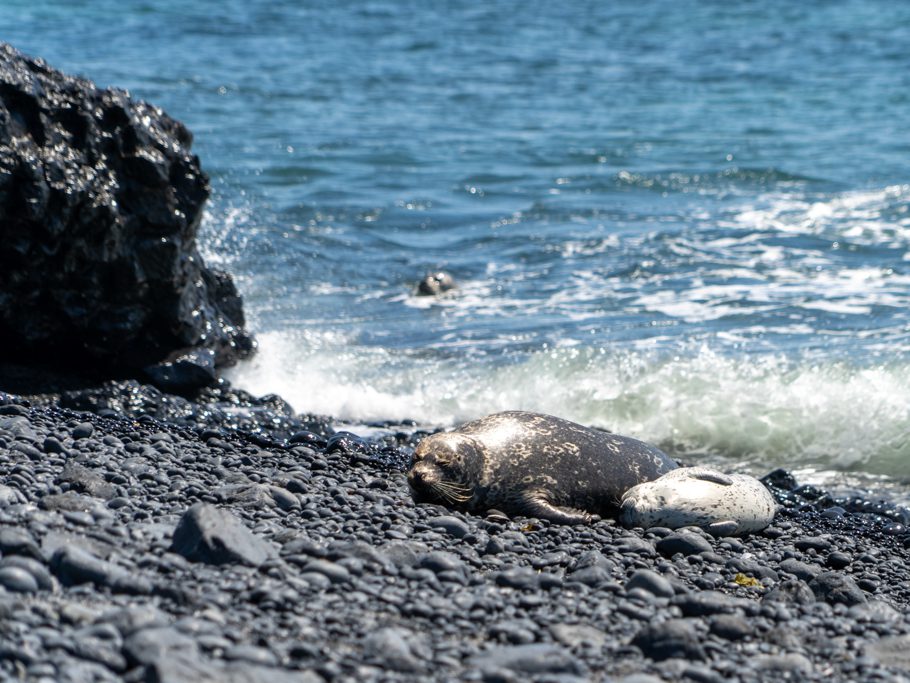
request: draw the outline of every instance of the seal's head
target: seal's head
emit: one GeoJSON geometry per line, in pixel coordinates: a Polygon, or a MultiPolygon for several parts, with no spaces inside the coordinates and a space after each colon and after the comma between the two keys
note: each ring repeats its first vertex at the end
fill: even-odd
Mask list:
{"type": "Polygon", "coordinates": [[[419,283],[417,287],[417,294],[424,296],[433,296],[441,294],[455,288],[455,282],[452,276],[448,273],[444,271],[435,271],[427,274],[419,283]]]}
{"type": "Polygon", "coordinates": [[[468,506],[475,495],[483,471],[483,455],[478,444],[470,437],[455,433],[439,433],[423,439],[416,448],[408,475],[408,482],[417,501],[439,503],[457,506],[468,506]]]}

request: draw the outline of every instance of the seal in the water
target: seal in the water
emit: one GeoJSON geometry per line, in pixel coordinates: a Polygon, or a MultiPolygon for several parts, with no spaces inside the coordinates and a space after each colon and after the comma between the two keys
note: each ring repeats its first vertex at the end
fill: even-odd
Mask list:
{"type": "Polygon", "coordinates": [[[432,296],[440,294],[455,288],[455,282],[451,275],[444,271],[435,271],[427,274],[419,283],[417,287],[417,295],[432,296]]]}
{"type": "Polygon", "coordinates": [[[676,463],[659,449],[637,440],[588,428],[557,417],[529,412],[510,411],[495,414],[467,423],[450,432],[436,434],[423,439],[416,448],[408,480],[417,501],[440,503],[473,512],[495,508],[509,514],[521,514],[568,524],[594,521],[599,515],[615,513],[623,493],[637,484],[654,479],[676,467],[676,463]]]}
{"type": "Polygon", "coordinates": [[[657,526],[676,528],[687,526],[699,526],[715,536],[738,535],[761,530],[770,524],[778,507],[771,493],[757,478],[741,474],[726,474],[704,467],[685,467],[676,469],[655,480],[642,483],[628,490],[623,497],[619,519],[626,526],[647,528],[657,526]]]}

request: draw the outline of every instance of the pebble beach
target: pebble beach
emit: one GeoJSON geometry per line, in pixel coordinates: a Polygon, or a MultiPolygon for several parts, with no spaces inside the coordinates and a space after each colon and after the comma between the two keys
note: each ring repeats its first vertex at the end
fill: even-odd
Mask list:
{"type": "Polygon", "coordinates": [[[0,679],[29,681],[301,681],[617,681],[904,680],[910,670],[906,510],[873,500],[835,498],[777,471],[764,479],[783,505],[771,528],[742,538],[713,538],[697,529],[624,529],[608,518],[591,525],[563,526],[496,513],[476,517],[412,501],[402,468],[419,433],[389,426],[383,439],[367,440],[330,429],[325,420],[278,410],[275,396],[263,401],[225,387],[196,403],[133,382],[52,396],[0,396],[0,679]],[[60,407],[85,401],[90,396],[97,413],[60,407]]]}

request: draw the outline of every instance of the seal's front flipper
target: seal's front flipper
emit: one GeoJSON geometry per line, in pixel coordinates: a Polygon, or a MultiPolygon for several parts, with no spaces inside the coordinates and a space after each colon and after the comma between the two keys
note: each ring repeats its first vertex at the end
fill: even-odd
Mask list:
{"type": "Polygon", "coordinates": [[[525,514],[558,523],[571,525],[596,522],[601,518],[597,515],[593,514],[578,509],[554,505],[539,493],[530,493],[525,498],[522,510],[525,514]]]}
{"type": "Polygon", "coordinates": [[[693,474],[689,475],[696,479],[727,486],[733,485],[734,481],[731,477],[719,472],[711,470],[702,470],[691,473],[693,474]]]}
{"type": "Polygon", "coordinates": [[[725,520],[709,524],[705,529],[707,532],[716,537],[733,536],[738,529],[739,525],[735,520],[725,520]]]}

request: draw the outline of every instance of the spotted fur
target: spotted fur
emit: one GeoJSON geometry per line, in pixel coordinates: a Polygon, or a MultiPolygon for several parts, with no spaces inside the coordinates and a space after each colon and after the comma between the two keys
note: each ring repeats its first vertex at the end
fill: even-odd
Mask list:
{"type": "Polygon", "coordinates": [[[494,414],[465,424],[451,432],[432,435],[418,444],[408,478],[416,499],[443,504],[473,512],[495,508],[510,514],[522,514],[570,524],[591,521],[598,516],[615,514],[623,493],[637,484],[654,479],[676,467],[676,463],[660,450],[641,441],[592,429],[554,416],[518,411],[494,414]],[[453,491],[466,491],[463,497],[449,495],[453,491]]]}
{"type": "Polygon", "coordinates": [[[698,526],[717,536],[738,535],[758,531],[768,526],[776,513],[777,505],[772,495],[760,481],[747,475],[737,474],[728,475],[706,467],[677,468],[655,480],[640,484],[627,491],[623,497],[620,521],[627,526],[647,528],[657,526],[676,528],[687,526],[698,526]]]}

